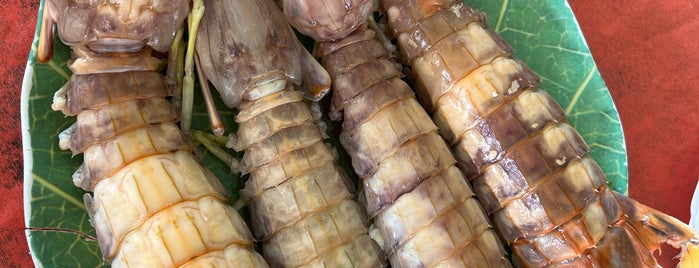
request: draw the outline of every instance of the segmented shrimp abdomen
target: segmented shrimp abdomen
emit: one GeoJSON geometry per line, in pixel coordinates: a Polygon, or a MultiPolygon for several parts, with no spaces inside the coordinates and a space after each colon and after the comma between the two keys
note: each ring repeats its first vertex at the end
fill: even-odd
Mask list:
{"type": "Polygon", "coordinates": [[[244,151],[243,170],[249,177],[241,193],[250,211],[254,236],[261,241],[264,256],[272,266],[281,267],[311,266],[316,267],[379,267],[384,265],[383,255],[368,234],[367,217],[355,199],[354,187],[342,169],[337,165],[335,153],[323,140],[325,133],[317,124],[319,117],[303,99],[304,94],[296,88],[305,89],[314,100],[326,93],[330,83],[327,73],[300,44],[278,8],[270,0],[248,0],[244,1],[209,1],[198,37],[197,50],[201,58],[204,73],[217,89],[228,106],[239,111],[236,120],[238,127],[233,149],[244,151]]]}
{"type": "Polygon", "coordinates": [[[351,157],[354,170],[362,180],[365,208],[378,230],[380,245],[394,267],[429,267],[443,265],[475,267],[507,267],[511,265],[505,257],[504,249],[481,206],[475,199],[472,190],[463,174],[455,165],[456,161],[452,155],[448,146],[437,132],[437,128],[415,98],[409,86],[401,80],[401,75],[394,62],[389,59],[387,50],[375,37],[373,32],[362,26],[349,35],[332,41],[322,42],[320,47],[322,63],[329,71],[334,80],[331,112],[344,114],[343,131],[340,136],[340,141],[351,157]]]}
{"type": "Polygon", "coordinates": [[[367,219],[364,212],[354,199],[355,195],[352,184],[346,174],[337,166],[335,156],[328,145],[323,142],[323,134],[315,123],[317,119],[312,116],[310,108],[299,99],[292,101],[268,101],[272,99],[280,99],[282,95],[292,96],[293,88],[289,87],[285,90],[254,101],[241,103],[241,113],[245,116],[239,116],[238,147],[245,151],[244,169],[250,174],[242,193],[250,210],[254,234],[263,244],[264,256],[272,266],[294,267],[301,266],[337,266],[352,265],[357,267],[382,265],[382,255],[368,236],[367,219]]]}
{"type": "Polygon", "coordinates": [[[252,236],[245,223],[235,210],[225,204],[226,194],[217,178],[194,159],[188,142],[175,123],[177,118],[171,105],[165,98],[166,92],[162,77],[152,72],[139,71],[113,74],[96,74],[74,75],[65,92],[65,107],[77,114],[77,122],[65,142],[76,153],[84,152],[84,164],[73,177],[76,185],[93,192],[93,196],[86,194],[84,199],[95,228],[103,257],[115,267],[136,267],[147,266],[176,267],[199,257],[199,261],[220,260],[201,257],[205,255],[235,257],[241,255],[225,253],[231,251],[249,252],[248,259],[224,261],[233,262],[248,262],[249,265],[265,266],[260,257],[254,257],[252,236]],[[126,82],[116,80],[125,78],[126,82]]]}
{"type": "Polygon", "coordinates": [[[161,62],[151,55],[153,49],[160,51],[167,51],[189,8],[188,1],[84,1],[48,0],[46,4],[45,22],[55,22],[61,40],[73,48],[73,57],[68,67],[74,72],[69,82],[55,94],[52,108],[63,111],[67,115],[77,115],[77,122],[59,136],[61,148],[83,154],[83,164],[73,176],[74,184],[93,193],[84,195],[84,201],[93,224],[104,260],[114,267],[175,267],[183,265],[234,263],[244,266],[267,267],[263,259],[253,250],[253,237],[240,215],[226,203],[227,196],[220,182],[212,173],[194,159],[188,139],[176,125],[177,114],[167,99],[170,93],[161,74],[155,72],[161,62]]]}
{"type": "Polygon", "coordinates": [[[511,58],[512,50],[503,39],[487,27],[482,14],[459,1],[384,0],[382,4],[388,15],[389,27],[397,39],[402,61],[411,67],[411,73],[422,104],[430,112],[442,135],[448,142],[473,185],[476,194],[490,215],[500,235],[513,249],[515,264],[527,267],[574,266],[579,265],[602,267],[636,267],[657,265],[651,255],[661,240],[681,246],[689,242],[694,234],[677,221],[657,212],[647,210],[608,189],[604,175],[588,154],[589,149],[577,132],[565,122],[564,112],[549,95],[537,88],[540,79],[520,61],[511,58]],[[651,224],[647,220],[650,215],[664,219],[651,224]],[[649,214],[643,215],[636,212],[641,210],[649,214]]]}

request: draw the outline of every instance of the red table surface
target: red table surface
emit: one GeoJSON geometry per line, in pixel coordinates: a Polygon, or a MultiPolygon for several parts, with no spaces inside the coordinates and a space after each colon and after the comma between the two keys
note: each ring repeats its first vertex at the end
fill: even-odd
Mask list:
{"type": "MultiPolygon", "coordinates": [[[[629,193],[632,198],[688,222],[690,214],[689,205],[699,174],[699,121],[696,114],[699,102],[699,43],[696,39],[699,33],[699,4],[694,0],[672,1],[639,0],[633,1],[571,0],[570,3],[586,38],[593,56],[618,108],[625,134],[628,153],[629,177],[629,193]]],[[[18,1],[2,1],[3,14],[0,18],[0,30],[4,35],[0,44],[3,59],[0,64],[0,171],[5,177],[1,181],[0,196],[0,267],[32,267],[32,262],[24,233],[23,194],[23,167],[20,116],[20,94],[24,70],[34,32],[39,0],[22,0],[18,1]]],[[[679,252],[665,247],[659,261],[666,267],[673,267],[675,262],[670,259],[679,252]]]]}

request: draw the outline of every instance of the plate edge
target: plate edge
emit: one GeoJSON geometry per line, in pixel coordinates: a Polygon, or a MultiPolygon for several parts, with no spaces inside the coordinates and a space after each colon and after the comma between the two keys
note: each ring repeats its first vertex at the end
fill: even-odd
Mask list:
{"type": "Polygon", "coordinates": [[[32,171],[33,169],[33,157],[31,147],[31,135],[29,131],[28,113],[29,97],[31,89],[33,85],[34,65],[32,61],[28,59],[25,69],[22,85],[20,104],[21,131],[24,165],[23,171],[24,175],[23,182],[23,203],[24,209],[25,235],[28,245],[29,251],[35,267],[43,267],[39,259],[33,254],[32,247],[32,242],[30,238],[31,233],[30,232],[31,209],[31,191],[33,183],[32,171]]]}

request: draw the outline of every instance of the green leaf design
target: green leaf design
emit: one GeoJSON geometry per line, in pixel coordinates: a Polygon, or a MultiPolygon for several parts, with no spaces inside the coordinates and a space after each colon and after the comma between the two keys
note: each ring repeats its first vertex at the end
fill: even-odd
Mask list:
{"type": "MultiPolygon", "coordinates": [[[[564,1],[547,2],[543,1],[497,1],[476,0],[467,2],[488,14],[491,27],[495,28],[516,50],[516,56],[528,63],[543,79],[542,87],[558,100],[568,112],[570,122],[575,126],[592,148],[592,155],[598,162],[607,175],[613,188],[621,192],[626,192],[627,178],[626,155],[621,127],[616,110],[602,79],[597,71],[571,11],[564,1]]],[[[73,185],[71,175],[82,162],[82,155],[75,156],[58,148],[58,134],[74,122],[76,117],[66,117],[60,112],[52,111],[50,107],[54,93],[69,79],[70,73],[66,66],[71,51],[56,39],[54,58],[49,64],[43,65],[36,64],[35,56],[37,43],[36,34],[28,62],[33,71],[29,92],[22,101],[27,103],[23,125],[29,126],[25,131],[29,133],[31,158],[24,159],[32,168],[25,176],[28,228],[51,228],[81,232],[94,237],[94,231],[82,203],[83,191],[73,185]]],[[[30,249],[37,261],[45,267],[104,267],[97,243],[86,239],[79,234],[44,230],[27,230],[30,249]]],[[[231,195],[231,203],[236,200],[244,179],[237,175],[231,175],[228,167],[203,149],[196,151],[202,160],[222,181],[231,195]]],[[[201,96],[196,94],[192,128],[208,131],[209,126],[201,96]]],[[[227,108],[219,101],[217,105],[229,133],[235,131],[234,117],[235,112],[227,108]]],[[[350,171],[348,159],[340,159],[343,167],[350,171]]]]}
{"type": "MultiPolygon", "coordinates": [[[[29,228],[52,228],[85,233],[91,236],[95,235],[82,201],[83,191],[73,185],[71,175],[82,161],[81,154],[73,157],[69,151],[59,150],[57,136],[64,129],[74,123],[76,117],[66,117],[60,112],[55,112],[50,109],[54,92],[66,83],[70,73],[66,65],[71,50],[62,45],[56,45],[53,60],[45,65],[35,64],[33,56],[30,60],[33,65],[32,87],[27,99],[28,105],[27,118],[31,143],[32,165],[31,173],[25,175],[31,177],[32,183],[24,186],[31,187],[29,201],[31,207],[29,228]]],[[[42,230],[29,230],[28,235],[32,252],[44,266],[49,267],[82,267],[97,267],[102,263],[100,250],[96,242],[86,240],[83,236],[73,233],[42,230]]]]}
{"type": "Polygon", "coordinates": [[[626,153],[623,132],[617,111],[607,88],[596,66],[572,11],[566,1],[482,0],[469,0],[465,2],[479,9],[487,14],[489,26],[501,35],[515,50],[515,56],[528,64],[542,79],[541,87],[554,97],[565,110],[569,121],[579,132],[591,148],[591,155],[597,162],[607,176],[611,189],[626,194],[628,190],[628,173],[626,153]]]}

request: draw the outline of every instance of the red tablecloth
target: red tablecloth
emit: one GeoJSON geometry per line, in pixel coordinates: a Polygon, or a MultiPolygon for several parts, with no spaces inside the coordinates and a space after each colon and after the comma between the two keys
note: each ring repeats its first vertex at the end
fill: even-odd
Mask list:
{"type": "MultiPolygon", "coordinates": [[[[575,12],[593,55],[617,105],[625,133],[629,160],[630,196],[646,204],[668,213],[686,222],[689,220],[689,203],[699,176],[699,119],[696,112],[699,107],[699,46],[699,4],[692,0],[643,0],[629,1],[571,0],[570,4],[575,12]]],[[[0,172],[4,176],[0,184],[0,267],[31,267],[32,263],[24,234],[23,191],[23,171],[19,106],[22,78],[36,23],[38,0],[3,1],[3,14],[0,18],[0,31],[4,35],[0,44],[0,51],[3,59],[0,63],[0,172]]],[[[674,267],[670,258],[678,252],[667,248],[660,257],[661,263],[668,267],[674,267]]]]}

